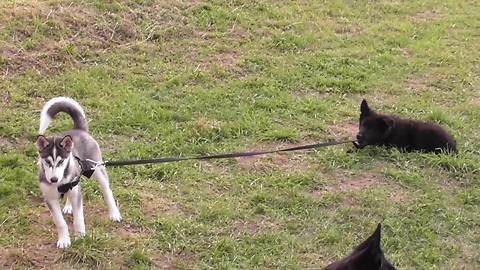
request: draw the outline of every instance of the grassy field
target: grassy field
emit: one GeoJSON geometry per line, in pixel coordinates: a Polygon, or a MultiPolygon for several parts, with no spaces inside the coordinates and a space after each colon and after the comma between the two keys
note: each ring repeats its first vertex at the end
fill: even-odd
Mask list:
{"type": "MultiPolygon", "coordinates": [[[[0,268],[10,269],[129,269],[226,269],[277,268],[288,269],[319,268],[349,253],[354,246],[373,231],[379,221],[384,225],[382,244],[388,259],[399,269],[480,269],[480,91],[480,1],[261,1],[179,1],[129,0],[125,1],[77,0],[8,0],[0,2],[0,268]],[[109,222],[105,205],[97,183],[83,178],[87,232],[88,236],[77,240],[65,251],[55,249],[56,231],[37,186],[35,141],[41,108],[48,99],[62,95],[71,96],[83,104],[93,135],[98,139],[107,160],[176,156],[275,148],[289,145],[351,138],[356,134],[360,103],[363,97],[379,111],[440,123],[455,135],[460,151],[458,157],[404,152],[371,147],[354,153],[350,145],[330,147],[321,150],[250,158],[114,168],[110,169],[111,185],[124,219],[119,225],[109,222]]],[[[71,120],[63,115],[55,120],[48,134],[71,128],[71,120]]]]}

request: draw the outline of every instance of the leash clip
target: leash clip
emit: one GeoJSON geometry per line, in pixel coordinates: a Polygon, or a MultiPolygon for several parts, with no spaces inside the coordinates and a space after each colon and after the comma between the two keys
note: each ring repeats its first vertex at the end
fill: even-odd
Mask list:
{"type": "Polygon", "coordinates": [[[108,162],[106,161],[101,162],[90,159],[85,159],[85,161],[86,161],[93,164],[94,166],[91,167],[90,170],[94,170],[98,167],[103,166],[108,162]]]}

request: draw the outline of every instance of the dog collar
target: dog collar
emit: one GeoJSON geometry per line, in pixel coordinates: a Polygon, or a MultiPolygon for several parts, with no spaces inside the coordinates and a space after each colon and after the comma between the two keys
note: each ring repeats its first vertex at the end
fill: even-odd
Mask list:
{"type": "Polygon", "coordinates": [[[63,197],[64,194],[68,192],[68,191],[72,189],[79,184],[80,180],[80,176],[78,176],[74,181],[64,184],[61,185],[57,187],[57,189],[61,196],[63,197]]]}

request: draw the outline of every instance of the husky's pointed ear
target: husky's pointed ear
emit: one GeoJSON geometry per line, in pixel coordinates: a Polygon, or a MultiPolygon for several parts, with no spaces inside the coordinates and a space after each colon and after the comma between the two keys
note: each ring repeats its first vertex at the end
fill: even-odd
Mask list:
{"type": "Polygon", "coordinates": [[[36,145],[37,149],[39,152],[42,151],[49,146],[50,143],[49,142],[46,137],[42,135],[38,135],[36,142],[36,145]]]}
{"type": "Polygon", "coordinates": [[[368,105],[367,101],[364,99],[363,99],[360,107],[361,115],[362,116],[366,116],[370,114],[371,112],[371,110],[368,105]]]}
{"type": "Polygon", "coordinates": [[[71,152],[73,149],[74,144],[73,141],[72,137],[69,135],[67,135],[63,137],[60,143],[60,146],[66,150],[67,152],[71,152]]]}

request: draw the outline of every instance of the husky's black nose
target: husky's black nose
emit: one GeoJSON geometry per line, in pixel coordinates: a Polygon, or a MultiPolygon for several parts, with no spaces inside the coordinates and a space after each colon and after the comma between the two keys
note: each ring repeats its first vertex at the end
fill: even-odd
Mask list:
{"type": "Polygon", "coordinates": [[[58,178],[57,177],[53,177],[49,180],[53,183],[54,183],[58,182],[58,178]]]}

